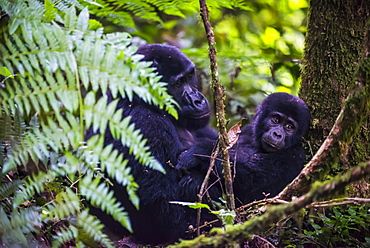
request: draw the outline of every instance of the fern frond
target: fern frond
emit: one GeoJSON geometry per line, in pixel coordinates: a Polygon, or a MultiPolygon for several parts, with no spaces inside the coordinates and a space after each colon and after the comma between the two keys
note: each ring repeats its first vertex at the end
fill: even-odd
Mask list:
{"type": "MultiPolygon", "coordinates": [[[[150,153],[141,134],[129,122],[129,118],[122,119],[122,111],[116,109],[117,101],[108,104],[105,94],[109,91],[115,97],[123,97],[132,99],[135,94],[148,103],[158,105],[176,117],[176,103],[167,93],[163,83],[147,62],[139,62],[140,56],[135,54],[136,48],[131,46],[131,37],[126,33],[104,34],[103,29],[90,30],[89,13],[85,8],[78,13],[70,4],[79,3],[74,0],[46,0],[46,2],[35,0],[21,0],[15,1],[0,0],[0,9],[9,17],[9,24],[1,28],[0,68],[6,67],[14,77],[9,77],[1,82],[0,93],[0,124],[15,124],[20,141],[11,143],[11,150],[7,152],[2,171],[6,172],[20,165],[27,165],[31,159],[37,165],[39,161],[48,166],[47,172],[38,171],[37,175],[27,176],[23,185],[19,181],[0,186],[0,198],[7,198],[14,192],[14,197],[11,201],[12,207],[17,209],[7,213],[1,208],[0,215],[1,235],[7,229],[6,235],[1,236],[2,242],[6,243],[3,238],[14,241],[26,242],[29,236],[40,223],[41,214],[31,207],[25,211],[20,208],[21,204],[30,200],[37,193],[43,192],[46,184],[57,177],[63,179],[73,187],[78,185],[80,191],[74,192],[69,188],[58,194],[55,200],[44,209],[46,218],[66,219],[77,216],[78,223],[71,223],[68,229],[63,229],[55,238],[54,246],[58,246],[68,240],[77,239],[76,244],[82,244],[81,233],[85,232],[103,245],[109,246],[109,241],[101,232],[101,226],[84,211],[81,212],[81,194],[129,228],[129,222],[125,213],[108,189],[99,179],[93,180],[92,176],[96,171],[95,165],[99,165],[103,172],[127,188],[128,193],[134,204],[138,206],[138,198],[135,193],[137,186],[131,174],[125,157],[111,146],[104,147],[104,132],[89,139],[84,147],[84,130],[92,125],[94,129],[105,130],[109,128],[114,138],[120,140],[123,146],[127,147],[130,154],[142,163],[159,170],[164,170],[150,153]],[[104,95],[98,102],[95,95],[101,91],[104,95]],[[82,100],[83,92],[87,92],[85,100],[82,100]],[[64,8],[64,14],[59,13],[64,8]]],[[[4,129],[7,134],[0,132],[0,138],[10,140],[9,129],[4,129]]],[[[130,12],[142,13],[139,7],[133,7],[130,12]]],[[[146,8],[150,5],[143,1],[137,4],[146,8]]]]}
{"type": "Polygon", "coordinates": [[[62,68],[72,73],[75,67],[73,64],[73,59],[68,46],[68,41],[65,34],[62,36],[60,28],[43,25],[42,28],[34,26],[30,23],[32,32],[22,27],[22,34],[13,34],[11,37],[7,32],[3,32],[3,36],[5,40],[5,46],[0,46],[0,51],[3,56],[0,65],[4,65],[17,76],[9,79],[4,82],[5,88],[0,91],[0,105],[3,105],[5,111],[9,114],[8,108],[13,114],[17,110],[23,115],[29,115],[31,111],[40,112],[48,112],[52,109],[56,112],[60,112],[60,106],[56,100],[61,101],[67,109],[73,112],[78,105],[74,99],[78,99],[75,77],[65,77],[62,68]],[[62,97],[66,95],[70,96],[67,100],[62,97]],[[11,40],[15,40],[14,44],[11,40]],[[48,101],[49,97],[52,101],[48,101]]]}
{"type": "MultiPolygon", "coordinates": [[[[164,108],[171,113],[175,113],[174,107],[176,103],[159,82],[158,76],[148,67],[148,63],[139,62],[140,56],[133,56],[135,49],[129,46],[130,37],[124,33],[99,37],[101,32],[88,31],[89,17],[86,8],[77,16],[73,7],[66,13],[64,21],[67,31],[55,25],[37,23],[32,22],[21,26],[21,33],[9,33],[4,29],[3,34],[6,45],[1,47],[0,51],[4,56],[0,62],[0,66],[8,67],[15,74],[14,67],[21,78],[8,82],[6,90],[0,91],[3,99],[0,103],[5,105],[6,110],[9,106],[14,112],[15,107],[14,102],[19,106],[21,113],[29,114],[31,110],[48,112],[50,107],[45,101],[45,90],[49,94],[56,93],[50,96],[62,102],[63,106],[70,106],[70,100],[79,99],[75,74],[76,67],[79,71],[79,77],[86,88],[96,90],[100,88],[104,94],[109,86],[113,96],[117,96],[117,89],[121,96],[131,98],[134,93],[148,102],[164,108]],[[70,95],[68,99],[60,97],[70,95]],[[54,78],[59,79],[56,84],[54,78]],[[13,38],[16,42],[10,42],[13,38]],[[25,74],[26,70],[30,74],[25,74]]],[[[77,104],[77,100],[67,110],[74,111],[77,104]]],[[[57,111],[57,105],[53,105],[53,111],[57,111]]]]}
{"type": "Polygon", "coordinates": [[[130,167],[127,167],[128,160],[123,159],[123,154],[119,154],[117,150],[113,149],[113,145],[104,146],[104,135],[96,135],[87,140],[87,148],[84,154],[84,159],[88,164],[93,165],[99,165],[100,169],[108,174],[108,176],[116,180],[120,185],[126,186],[126,190],[131,200],[135,206],[138,206],[139,200],[136,194],[136,190],[138,186],[134,181],[133,176],[129,173],[131,172],[130,167]]]}
{"type": "Polygon", "coordinates": [[[19,140],[23,138],[25,133],[26,129],[25,123],[21,116],[18,112],[11,116],[4,113],[6,112],[0,109],[0,126],[3,128],[0,128],[0,165],[3,166],[5,162],[5,155],[11,154],[9,148],[19,143],[19,140]]]}
{"type": "Polygon", "coordinates": [[[108,20],[116,24],[119,24],[126,27],[135,28],[135,25],[133,21],[133,16],[135,16],[152,21],[163,23],[161,16],[158,10],[164,13],[169,15],[178,16],[184,18],[185,16],[184,12],[190,13],[194,13],[198,11],[199,7],[196,7],[199,5],[197,1],[191,0],[143,0],[130,1],[126,0],[102,0],[98,1],[99,5],[89,5],[90,12],[100,17],[104,17],[108,20]]]}
{"type": "Polygon", "coordinates": [[[89,236],[87,237],[92,237],[94,241],[99,242],[103,247],[112,248],[114,247],[112,242],[109,239],[107,235],[102,232],[102,231],[104,227],[101,223],[97,218],[90,215],[89,215],[87,210],[84,210],[79,214],[77,222],[77,226],[81,229],[83,229],[79,232],[84,232],[89,236]]]}
{"type": "Polygon", "coordinates": [[[75,215],[75,214],[79,213],[80,209],[81,209],[80,200],[78,196],[69,188],[66,188],[66,191],[60,193],[56,196],[56,200],[47,206],[47,214],[43,217],[52,220],[53,218],[62,219],[67,216],[75,215]]]}
{"type": "MultiPolygon", "coordinates": [[[[108,122],[110,131],[114,139],[120,139],[123,146],[129,147],[131,152],[139,162],[150,167],[164,172],[164,170],[160,163],[150,154],[149,149],[145,144],[145,141],[139,130],[135,130],[135,125],[129,123],[131,117],[122,118],[122,110],[115,111],[118,101],[118,99],[108,104],[106,95],[102,97],[96,102],[95,95],[91,92],[85,96],[85,107],[84,111],[86,118],[86,130],[93,124],[93,130],[96,131],[100,128],[100,133],[104,133],[108,122]]],[[[95,139],[87,142],[88,146],[97,152],[98,150],[93,147],[99,148],[100,152],[102,150],[101,146],[96,142],[100,141],[95,139]]],[[[104,162],[110,161],[113,162],[118,160],[113,160],[104,156],[104,162]]]]}
{"type": "MultiPolygon", "coordinates": [[[[199,1],[195,0],[137,0],[133,1],[125,0],[99,0],[97,4],[92,4],[88,5],[88,2],[84,4],[89,7],[91,13],[100,17],[104,17],[115,24],[118,24],[126,27],[135,28],[135,24],[133,20],[135,16],[148,20],[157,22],[163,25],[163,20],[161,19],[162,13],[183,18],[187,15],[192,15],[195,13],[199,12],[199,1]]],[[[252,10],[252,8],[248,6],[248,2],[241,0],[223,1],[225,0],[214,0],[206,2],[210,9],[215,8],[239,8],[245,10],[252,10]]]]}
{"type": "Polygon", "coordinates": [[[186,1],[180,0],[149,0],[145,2],[147,2],[157,7],[158,9],[159,10],[164,12],[165,14],[177,16],[184,18],[186,17],[182,11],[180,10],[184,9],[189,10],[191,9],[193,12],[197,12],[199,8],[197,5],[198,5],[198,1],[194,1],[184,0],[186,1]],[[195,6],[192,9],[191,6],[195,6]]]}
{"type": "Polygon", "coordinates": [[[77,238],[79,234],[78,230],[75,226],[71,225],[66,228],[60,228],[62,229],[55,234],[57,235],[53,235],[53,238],[52,247],[60,247],[66,242],[70,240],[73,240],[77,238]]]}
{"type": "Polygon", "coordinates": [[[113,191],[109,191],[109,188],[98,178],[92,180],[92,176],[84,176],[79,185],[82,196],[83,195],[94,205],[92,206],[98,207],[109,214],[113,216],[114,219],[118,221],[129,230],[132,230],[129,219],[127,215],[124,211],[124,209],[119,202],[115,199],[113,195],[113,191]]]}
{"type": "Polygon", "coordinates": [[[154,7],[152,4],[148,3],[150,1],[136,1],[134,2],[127,0],[123,1],[120,1],[120,6],[125,10],[131,13],[135,16],[138,16],[142,18],[162,23],[161,19],[156,12],[154,7]]]}
{"type": "MultiPolygon", "coordinates": [[[[135,24],[132,17],[130,13],[126,11],[122,11],[122,8],[118,8],[114,9],[113,5],[111,4],[109,0],[108,1],[102,0],[104,1],[95,1],[100,5],[88,5],[90,12],[91,13],[99,17],[103,17],[109,21],[115,24],[117,24],[126,27],[134,28],[135,24]]],[[[116,4],[120,5],[120,1],[115,1],[117,2],[112,4],[116,4]]]]}
{"type": "Polygon", "coordinates": [[[70,36],[76,56],[76,60],[80,78],[85,88],[95,91],[101,89],[103,94],[107,93],[108,87],[114,98],[119,93],[122,97],[126,97],[131,101],[134,93],[148,103],[157,105],[161,108],[165,109],[176,117],[176,112],[175,107],[178,104],[173,100],[172,96],[167,93],[165,84],[159,82],[159,78],[152,68],[149,68],[149,62],[139,62],[142,56],[134,55],[136,48],[130,46],[131,38],[127,33],[122,33],[108,34],[102,37],[98,36],[102,33],[96,32],[85,33],[83,42],[76,38],[81,37],[81,31],[86,31],[85,29],[88,24],[88,13],[83,10],[79,16],[76,16],[75,10],[72,8],[66,15],[66,26],[72,29],[76,28],[79,30],[70,36]]]}
{"type": "MultiPolygon", "coordinates": [[[[102,231],[104,227],[96,217],[89,215],[87,210],[80,211],[81,207],[81,203],[79,197],[71,189],[67,188],[66,191],[61,193],[56,196],[56,200],[47,206],[47,210],[43,210],[45,220],[62,219],[71,216],[77,216],[77,223],[70,223],[69,227],[71,231],[66,231],[66,229],[62,229],[55,238],[53,245],[61,244],[69,240],[77,238],[84,243],[91,243],[87,237],[93,238],[93,240],[100,243],[106,247],[113,247],[112,244],[108,238],[102,231]]],[[[108,206],[109,209],[115,211],[115,217],[120,217],[115,208],[111,206],[108,206]]],[[[89,195],[96,193],[101,193],[98,191],[85,195],[89,195]]],[[[83,178],[91,178],[91,176],[86,176],[83,178]]],[[[84,195],[86,191],[80,192],[84,195]]],[[[80,183],[84,184],[85,179],[80,183]]],[[[105,197],[107,200],[109,197],[105,197]]]]}
{"type": "Polygon", "coordinates": [[[85,88],[91,88],[95,91],[100,88],[105,95],[108,87],[114,98],[117,97],[117,92],[122,97],[132,100],[134,93],[142,99],[150,104],[158,105],[160,108],[164,108],[172,114],[176,112],[174,107],[178,105],[167,92],[164,83],[160,83],[159,78],[152,68],[148,68],[149,62],[139,62],[142,56],[132,55],[135,51],[132,47],[128,47],[130,39],[126,34],[112,34],[105,36],[106,40],[97,40],[92,44],[91,40],[87,39],[87,41],[81,45],[77,45],[78,56],[76,58],[77,63],[81,80],[85,88]]]}
{"type": "Polygon", "coordinates": [[[23,244],[25,248],[29,243],[29,234],[32,232],[38,232],[38,229],[41,225],[41,217],[39,213],[39,209],[34,207],[29,208],[25,209],[15,209],[8,215],[0,205],[0,239],[1,243],[7,247],[11,247],[15,244],[23,244]]]}
{"type": "Polygon", "coordinates": [[[13,207],[16,207],[28,200],[36,193],[40,193],[42,192],[44,188],[44,184],[49,181],[51,181],[55,178],[56,174],[54,171],[50,170],[47,173],[41,172],[38,173],[38,175],[31,176],[26,178],[25,183],[25,184],[20,186],[20,191],[17,191],[13,200],[13,207]]]}
{"type": "Polygon", "coordinates": [[[63,151],[69,150],[72,147],[77,149],[80,143],[83,139],[79,131],[80,129],[78,121],[70,113],[66,113],[64,117],[57,116],[58,124],[50,118],[47,118],[47,124],[42,124],[42,129],[30,128],[31,131],[27,132],[24,138],[19,145],[14,145],[11,151],[13,153],[5,163],[2,171],[6,172],[17,167],[17,165],[26,165],[30,158],[37,164],[38,161],[43,161],[46,165],[50,157],[51,153],[58,154],[63,151]]]}
{"type": "Polygon", "coordinates": [[[0,8],[11,17],[10,22],[8,26],[9,28],[9,32],[12,34],[17,30],[19,26],[24,24],[26,22],[34,21],[38,22],[42,20],[44,11],[43,5],[36,0],[31,0],[27,2],[25,1],[18,1],[14,2],[10,1],[0,1],[0,8]],[[27,9],[27,11],[18,11],[21,9],[27,9]]]}
{"type": "Polygon", "coordinates": [[[63,13],[65,13],[71,6],[75,6],[77,8],[81,10],[85,7],[79,2],[81,1],[75,0],[52,0],[53,3],[57,9],[63,13]]]}
{"type": "Polygon", "coordinates": [[[0,183],[0,200],[3,200],[9,197],[15,193],[19,188],[23,181],[19,180],[13,180],[13,181],[2,183],[0,183]]]}
{"type": "Polygon", "coordinates": [[[85,105],[86,107],[84,113],[86,117],[86,121],[85,123],[87,130],[91,125],[95,133],[99,129],[101,133],[105,133],[107,126],[108,122],[113,114],[117,115],[122,116],[122,111],[121,109],[116,112],[116,108],[118,103],[118,99],[115,100],[108,104],[108,97],[104,94],[97,102],[94,93],[90,92],[86,95],[85,99],[85,105]]]}

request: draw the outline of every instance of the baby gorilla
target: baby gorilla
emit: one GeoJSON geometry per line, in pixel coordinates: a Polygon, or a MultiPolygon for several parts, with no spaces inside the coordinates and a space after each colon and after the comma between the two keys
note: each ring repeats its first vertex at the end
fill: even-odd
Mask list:
{"type": "Polygon", "coordinates": [[[255,116],[252,122],[243,128],[241,133],[240,142],[236,151],[231,151],[231,158],[236,152],[236,172],[234,184],[234,192],[239,204],[245,204],[251,201],[275,196],[300,173],[305,162],[305,152],[301,145],[301,141],[302,137],[309,127],[310,115],[309,110],[305,103],[299,98],[286,93],[275,93],[270,95],[257,107],[255,116]]]}
{"type": "MultiPolygon", "coordinates": [[[[305,162],[305,153],[300,143],[302,137],[309,127],[310,115],[309,110],[305,103],[299,98],[286,93],[275,93],[270,95],[257,107],[255,116],[251,123],[242,128],[240,137],[238,142],[230,151],[230,158],[235,170],[234,187],[234,192],[237,206],[249,203],[253,201],[275,196],[299,174],[305,162]]],[[[190,173],[181,179],[180,184],[183,200],[195,200],[205,173],[209,165],[209,160],[205,156],[199,157],[192,154],[199,154],[210,155],[214,140],[210,139],[208,140],[204,139],[205,142],[195,145],[182,155],[176,169],[186,170],[190,173]]],[[[222,185],[215,183],[210,190],[211,196],[213,200],[217,200],[221,195],[222,185]]],[[[222,175],[222,165],[218,162],[215,169],[218,175],[222,175]]],[[[215,181],[218,179],[214,174],[210,181],[215,181]]]]}

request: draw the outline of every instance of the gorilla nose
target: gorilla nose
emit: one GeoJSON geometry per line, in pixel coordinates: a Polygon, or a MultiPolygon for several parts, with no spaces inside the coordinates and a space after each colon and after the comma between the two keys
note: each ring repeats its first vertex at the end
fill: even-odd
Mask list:
{"type": "Polygon", "coordinates": [[[284,136],[280,133],[275,131],[273,133],[274,137],[278,138],[276,139],[280,139],[284,136]]]}
{"type": "Polygon", "coordinates": [[[193,107],[197,107],[202,106],[204,100],[202,96],[203,95],[198,94],[195,92],[190,92],[192,93],[185,92],[185,98],[188,103],[189,104],[193,106],[193,107]]]}
{"type": "Polygon", "coordinates": [[[202,104],[202,101],[201,101],[197,99],[198,100],[196,100],[193,102],[195,106],[198,106],[202,104]]]}

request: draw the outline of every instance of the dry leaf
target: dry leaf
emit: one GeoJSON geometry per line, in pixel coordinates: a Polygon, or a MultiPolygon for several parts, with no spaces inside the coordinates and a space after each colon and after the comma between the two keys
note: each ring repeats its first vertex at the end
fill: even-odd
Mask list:
{"type": "Polygon", "coordinates": [[[240,132],[241,134],[241,130],[240,128],[242,124],[242,119],[241,119],[233,126],[232,126],[228,132],[228,138],[229,144],[227,148],[225,149],[230,149],[238,140],[240,132]]]}

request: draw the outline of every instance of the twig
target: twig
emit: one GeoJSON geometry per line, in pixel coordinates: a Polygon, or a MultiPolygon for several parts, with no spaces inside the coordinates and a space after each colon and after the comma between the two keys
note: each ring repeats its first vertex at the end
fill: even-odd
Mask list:
{"type": "Polygon", "coordinates": [[[219,131],[220,149],[222,153],[222,158],[226,161],[223,165],[225,183],[226,199],[228,206],[231,210],[235,210],[235,204],[232,183],[232,175],[230,166],[230,162],[228,150],[226,149],[228,145],[228,139],[226,125],[226,118],[224,106],[225,93],[223,87],[219,81],[218,75],[216,51],[214,35],[210,22],[209,22],[207,5],[205,0],[200,0],[200,13],[205,29],[208,41],[209,48],[209,52],[211,75],[212,80],[211,83],[211,87],[214,93],[216,112],[216,116],[217,124],[219,131]]]}
{"type": "Polygon", "coordinates": [[[256,240],[255,239],[262,241],[263,244],[258,243],[256,244],[260,247],[271,248],[275,248],[275,246],[270,242],[264,238],[258,235],[253,235],[252,238],[252,240],[256,240]]]}
{"type": "Polygon", "coordinates": [[[238,212],[242,211],[252,206],[261,204],[265,203],[272,204],[279,204],[288,203],[288,201],[285,201],[275,197],[276,198],[267,198],[262,200],[254,201],[245,205],[242,206],[238,208],[237,209],[238,212]]]}
{"type": "Polygon", "coordinates": [[[330,133],[318,151],[308,164],[291,184],[286,187],[277,197],[284,200],[290,200],[295,193],[306,193],[314,181],[320,179],[320,176],[325,173],[321,173],[330,169],[334,164],[338,163],[341,154],[345,154],[352,139],[364,121],[370,109],[370,86],[365,86],[351,92],[344,105],[330,133]]]}
{"type": "Polygon", "coordinates": [[[366,198],[351,198],[347,197],[349,198],[332,199],[334,200],[319,202],[315,202],[309,205],[308,207],[310,208],[315,207],[313,208],[326,207],[337,206],[342,205],[353,204],[366,203],[370,203],[370,199],[366,198]]]}
{"type": "Polygon", "coordinates": [[[313,188],[306,194],[296,199],[289,203],[270,207],[266,212],[266,213],[260,216],[249,220],[242,224],[237,224],[232,227],[224,229],[218,228],[214,228],[209,238],[202,235],[194,239],[195,240],[184,241],[176,245],[176,247],[205,247],[209,246],[214,247],[224,247],[230,243],[239,241],[251,236],[254,233],[264,230],[267,226],[280,220],[300,210],[318,199],[332,194],[339,191],[343,190],[346,185],[359,180],[370,174],[370,161],[351,169],[343,175],[336,176],[334,179],[326,182],[317,182],[313,188]]]}
{"type": "MultiPolygon", "coordinates": [[[[208,170],[201,186],[198,196],[198,202],[202,203],[202,198],[203,198],[206,187],[207,187],[210,176],[211,173],[215,165],[215,161],[217,156],[218,156],[219,150],[219,143],[217,140],[217,142],[211,156],[210,163],[208,170]]],[[[200,230],[199,225],[200,227],[201,212],[201,208],[198,208],[197,211],[197,236],[201,235],[200,234],[200,230]]]]}

